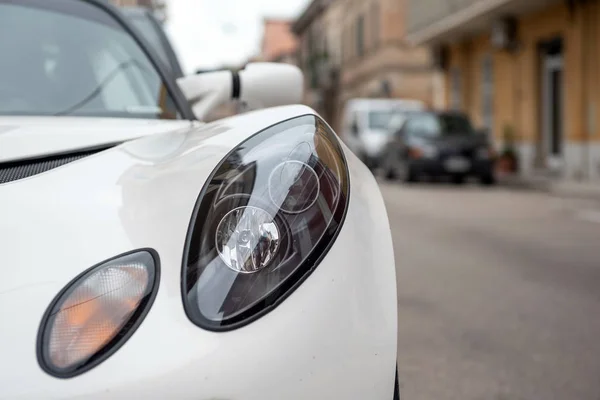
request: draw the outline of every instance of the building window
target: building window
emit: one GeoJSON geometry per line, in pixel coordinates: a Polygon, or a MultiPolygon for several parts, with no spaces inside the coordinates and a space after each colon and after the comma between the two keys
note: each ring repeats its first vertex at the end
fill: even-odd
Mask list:
{"type": "Polygon", "coordinates": [[[360,15],[357,19],[356,24],[356,55],[361,58],[364,54],[364,44],[365,46],[364,37],[364,16],[360,15]]]}
{"type": "Polygon", "coordinates": [[[493,116],[494,112],[494,95],[493,60],[492,56],[488,54],[482,59],[481,68],[481,77],[482,81],[481,88],[481,107],[482,105],[481,113],[484,126],[488,131],[489,133],[493,135],[493,130],[494,120],[493,116]]]}
{"type": "Polygon", "coordinates": [[[373,48],[377,46],[379,42],[380,34],[380,23],[379,4],[376,0],[371,7],[371,45],[373,48]]]}
{"type": "Polygon", "coordinates": [[[450,70],[450,105],[451,109],[458,111],[462,109],[462,82],[461,69],[455,67],[450,70]]]}

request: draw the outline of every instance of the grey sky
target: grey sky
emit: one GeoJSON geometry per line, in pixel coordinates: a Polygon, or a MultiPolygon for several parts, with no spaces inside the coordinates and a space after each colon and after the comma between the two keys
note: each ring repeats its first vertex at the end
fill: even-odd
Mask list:
{"type": "Polygon", "coordinates": [[[293,17],[298,16],[309,0],[168,0],[168,7],[169,19],[166,28],[180,57],[185,70],[191,72],[199,67],[206,68],[215,67],[225,64],[239,64],[258,52],[260,41],[262,37],[262,17],[293,17]]]}

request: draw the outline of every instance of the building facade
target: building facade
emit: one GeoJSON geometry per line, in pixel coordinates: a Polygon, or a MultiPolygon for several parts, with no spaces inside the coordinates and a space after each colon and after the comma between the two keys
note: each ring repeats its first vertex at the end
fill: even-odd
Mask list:
{"type": "Polygon", "coordinates": [[[431,54],[427,48],[412,46],[405,41],[407,21],[407,0],[337,0],[345,3],[344,7],[346,11],[343,16],[342,71],[341,83],[343,88],[341,97],[343,101],[358,97],[384,97],[418,99],[432,105],[434,94],[434,82],[432,74],[431,54]]]}
{"type": "Polygon", "coordinates": [[[408,38],[414,44],[430,45],[436,55],[436,64],[444,77],[445,100],[447,107],[468,112],[477,124],[491,131],[500,149],[509,142],[514,142],[518,151],[520,172],[525,175],[543,174],[559,178],[578,179],[600,179],[600,50],[600,2],[596,0],[458,0],[410,0],[408,38]]]}
{"type": "Polygon", "coordinates": [[[294,23],[292,29],[299,40],[298,47],[297,64],[303,71],[305,79],[304,103],[312,107],[324,117],[334,128],[337,123],[340,82],[342,30],[341,25],[343,10],[341,1],[323,0],[313,0],[294,23]]]}
{"type": "Polygon", "coordinates": [[[345,103],[352,98],[404,98],[417,99],[432,105],[434,97],[434,83],[429,49],[411,46],[404,39],[406,31],[406,0],[313,0],[295,23],[293,29],[300,39],[299,52],[299,64],[305,73],[307,89],[307,103],[317,109],[335,128],[339,128],[339,115],[345,103]]]}
{"type": "Polygon", "coordinates": [[[266,18],[263,24],[264,28],[263,37],[261,44],[261,52],[258,59],[267,62],[281,62],[285,63],[296,64],[297,39],[291,31],[292,21],[281,19],[266,18]]]}

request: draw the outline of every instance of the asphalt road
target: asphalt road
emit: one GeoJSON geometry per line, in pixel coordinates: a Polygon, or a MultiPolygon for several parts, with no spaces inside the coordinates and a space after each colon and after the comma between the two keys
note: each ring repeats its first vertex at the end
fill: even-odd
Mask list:
{"type": "Polygon", "coordinates": [[[458,187],[439,184],[423,184],[412,186],[382,184],[393,232],[398,275],[399,333],[399,369],[402,399],[407,400],[580,400],[600,400],[600,205],[571,200],[561,200],[543,194],[496,189],[487,189],[476,186],[458,187]]]}

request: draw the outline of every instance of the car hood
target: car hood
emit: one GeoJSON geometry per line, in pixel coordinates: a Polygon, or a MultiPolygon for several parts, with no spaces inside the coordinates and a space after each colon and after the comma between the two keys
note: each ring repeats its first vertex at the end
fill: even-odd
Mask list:
{"type": "Polygon", "coordinates": [[[114,118],[60,117],[10,117],[1,116],[0,121],[0,163],[31,158],[36,158],[115,144],[145,136],[188,128],[192,125],[192,121],[180,120],[149,120],[114,118]]]}
{"type": "Polygon", "coordinates": [[[193,206],[206,180],[222,159],[238,145],[250,136],[271,125],[298,115],[313,113],[308,107],[292,106],[251,113],[173,132],[152,135],[129,141],[39,174],[0,185],[0,234],[2,251],[0,255],[0,301],[5,290],[41,281],[58,281],[64,283],[97,262],[136,247],[161,246],[172,237],[177,237],[179,252],[186,233],[193,206]],[[26,251],[30,247],[37,250],[26,251]]]}
{"type": "MultiPolygon", "coordinates": [[[[32,381],[19,381],[20,376],[34,376],[41,380],[53,379],[41,371],[35,358],[36,337],[42,316],[54,297],[73,279],[88,268],[113,257],[136,249],[151,248],[159,253],[161,274],[159,297],[171,313],[180,313],[182,320],[186,319],[181,301],[181,265],[185,240],[193,209],[203,186],[221,160],[248,137],[279,122],[301,115],[315,114],[309,107],[291,106],[261,111],[167,133],[160,133],[130,141],[32,177],[0,185],[0,318],[2,325],[0,332],[0,355],[15,362],[0,364],[0,375],[14,383],[13,390],[25,393],[32,381]]],[[[123,136],[113,137],[122,141],[123,136]]]]}

